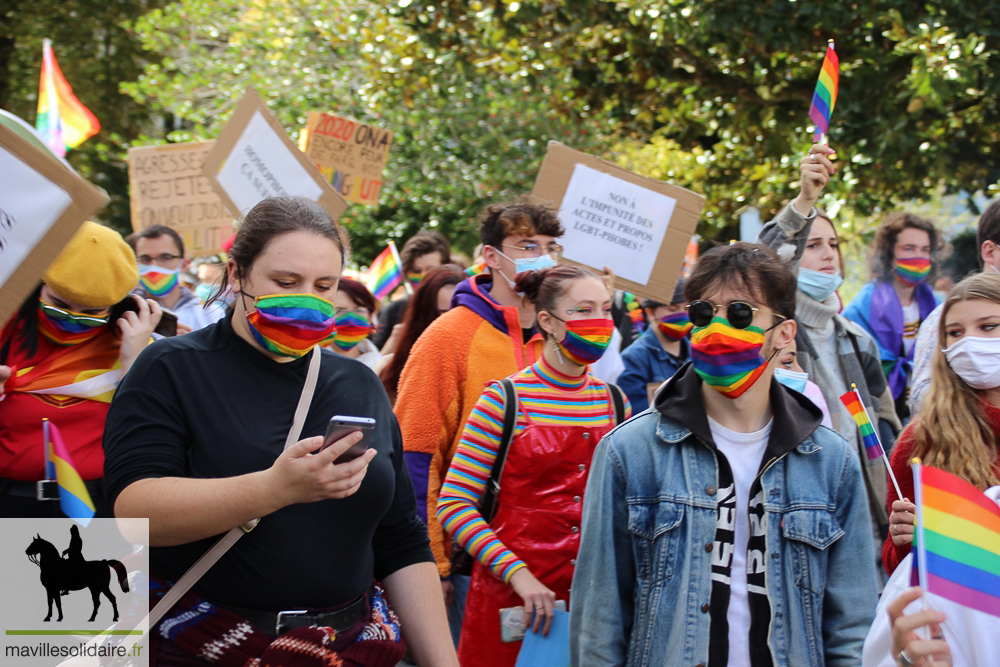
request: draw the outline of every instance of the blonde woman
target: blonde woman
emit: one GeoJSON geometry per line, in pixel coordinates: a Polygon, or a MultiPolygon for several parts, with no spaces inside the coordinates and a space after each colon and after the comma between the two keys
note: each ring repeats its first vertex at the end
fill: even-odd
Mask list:
{"type": "Polygon", "coordinates": [[[1000,275],[983,273],[965,279],[952,290],[944,306],[938,332],[938,351],[934,353],[931,385],[915,419],[900,436],[892,453],[891,465],[905,498],[898,498],[893,488],[889,488],[890,533],[883,546],[883,564],[890,575],[910,550],[913,537],[914,504],[909,500],[914,497],[910,461],[916,455],[927,464],[955,474],[983,490],[1000,483],[1000,275]]]}

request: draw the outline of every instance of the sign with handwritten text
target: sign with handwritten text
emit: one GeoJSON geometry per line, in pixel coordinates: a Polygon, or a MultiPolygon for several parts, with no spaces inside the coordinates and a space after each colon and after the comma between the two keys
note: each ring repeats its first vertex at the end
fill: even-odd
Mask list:
{"type": "Polygon", "coordinates": [[[310,112],[306,130],[306,154],[338,193],[350,202],[373,205],[377,203],[383,182],[383,174],[393,137],[392,132],[378,127],[331,114],[315,112],[310,112]]]}

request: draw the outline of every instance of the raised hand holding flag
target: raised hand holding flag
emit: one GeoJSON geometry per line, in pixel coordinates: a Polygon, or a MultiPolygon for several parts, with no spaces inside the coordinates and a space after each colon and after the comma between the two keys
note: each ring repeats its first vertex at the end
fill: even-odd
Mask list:
{"type": "Polygon", "coordinates": [[[810,109],[808,114],[815,124],[814,142],[821,142],[828,132],[829,124],[839,91],[839,60],[835,50],[833,40],[830,40],[817,82],[810,109]]]}

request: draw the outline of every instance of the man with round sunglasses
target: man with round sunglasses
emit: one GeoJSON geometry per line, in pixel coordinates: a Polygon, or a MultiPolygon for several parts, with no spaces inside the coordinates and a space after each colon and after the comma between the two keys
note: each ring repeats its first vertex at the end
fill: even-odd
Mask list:
{"type": "Polygon", "coordinates": [[[772,379],[778,353],[795,339],[795,277],[772,251],[761,245],[738,243],[708,251],[699,261],[685,287],[691,324],[691,359],[656,394],[652,408],[609,433],[596,450],[584,500],[582,539],[573,585],[571,644],[574,665],[690,664],[711,667],[833,666],[855,664],[874,612],[877,595],[875,563],[859,461],[840,435],[821,425],[822,412],[805,397],[772,379]]]}

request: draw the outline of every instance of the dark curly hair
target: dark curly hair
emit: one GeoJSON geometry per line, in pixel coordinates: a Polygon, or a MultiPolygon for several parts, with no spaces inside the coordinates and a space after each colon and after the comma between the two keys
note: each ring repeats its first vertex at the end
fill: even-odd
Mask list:
{"type": "Polygon", "coordinates": [[[555,237],[561,237],[565,232],[554,210],[544,206],[525,202],[491,205],[486,208],[481,217],[479,231],[481,242],[500,249],[504,238],[514,235],[529,237],[537,234],[555,237]]]}
{"type": "Polygon", "coordinates": [[[939,232],[931,221],[913,214],[901,211],[888,214],[877,230],[875,240],[875,252],[872,264],[873,273],[880,280],[886,281],[891,280],[894,260],[894,248],[900,234],[903,230],[910,228],[923,231],[928,234],[931,248],[932,271],[927,278],[928,284],[933,284],[938,264],[939,255],[944,248],[944,242],[939,232]]]}
{"type": "Polygon", "coordinates": [[[795,310],[797,283],[795,276],[770,248],[757,244],[740,242],[710,249],[699,258],[684,288],[685,299],[689,302],[704,298],[715,291],[727,287],[736,290],[747,290],[758,303],[766,305],[777,314],[789,320],[795,320],[795,310]]]}

